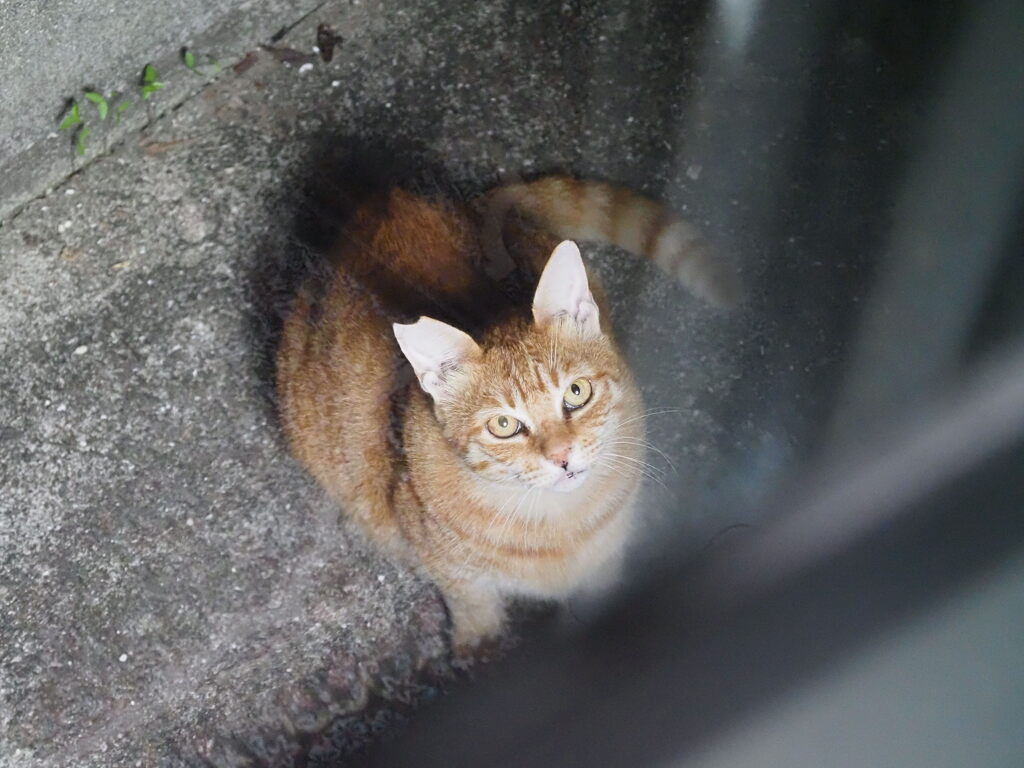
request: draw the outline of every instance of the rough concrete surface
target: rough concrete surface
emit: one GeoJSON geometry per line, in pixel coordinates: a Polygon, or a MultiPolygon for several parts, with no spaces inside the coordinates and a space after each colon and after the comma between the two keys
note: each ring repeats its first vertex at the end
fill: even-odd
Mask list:
{"type": "Polygon", "coordinates": [[[46,191],[115,142],[198,91],[215,68],[210,57],[217,59],[217,66],[233,64],[249,45],[266,39],[316,6],[316,0],[293,2],[285,0],[174,0],[95,3],[81,0],[0,0],[0,155],[0,172],[5,182],[0,188],[0,217],[6,217],[28,200],[46,191]],[[76,133],[57,129],[69,111],[72,100],[78,100],[83,124],[93,132],[85,139],[83,155],[76,152],[76,133]],[[154,98],[143,100],[139,89],[145,65],[152,63],[164,88],[154,98]],[[101,121],[97,109],[82,95],[89,89],[111,99],[109,117],[101,121]],[[183,64],[182,53],[185,47],[194,52],[197,69],[191,73],[183,64]],[[117,111],[116,103],[131,103],[126,111],[117,111]]]}
{"type": "MultiPolygon", "coordinates": [[[[310,256],[299,223],[310,215],[307,186],[329,168],[328,151],[369,139],[393,144],[467,188],[482,189],[501,176],[557,168],[614,179],[665,197],[703,223],[710,207],[703,186],[721,170],[694,164],[688,137],[677,135],[692,94],[704,87],[689,65],[699,45],[700,7],[644,4],[609,12],[584,4],[473,3],[400,5],[376,0],[325,4],[275,45],[308,54],[319,22],[330,22],[345,37],[332,63],[289,61],[253,45],[254,57],[19,212],[0,229],[0,679],[0,767],[264,764],[334,764],[424,695],[447,673],[446,615],[434,588],[374,554],[287,455],[275,419],[266,355],[274,320],[266,298],[267,273],[282,255],[310,256]]],[[[836,359],[825,337],[798,351],[783,342],[787,327],[757,304],[730,315],[711,310],[620,253],[590,249],[607,280],[617,320],[651,408],[651,437],[672,463],[651,456],[661,481],[647,491],[651,531],[671,527],[683,553],[700,549],[722,527],[756,517],[756,506],[738,517],[737,502],[757,500],[776,481],[817,411],[792,399],[836,359]]],[[[730,241],[752,287],[766,256],[760,243],[711,225],[711,235],[730,241]]],[[[854,269],[849,263],[808,268],[784,231],[789,273],[831,290],[821,274],[854,269]]],[[[785,305],[778,316],[811,327],[818,316],[785,305]]]]}

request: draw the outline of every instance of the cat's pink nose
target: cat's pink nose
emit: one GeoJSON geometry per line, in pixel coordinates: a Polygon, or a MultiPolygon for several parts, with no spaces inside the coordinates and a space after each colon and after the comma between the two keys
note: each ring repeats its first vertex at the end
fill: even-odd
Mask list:
{"type": "Polygon", "coordinates": [[[564,469],[567,468],[571,447],[568,443],[564,443],[551,448],[547,452],[547,458],[564,469]]]}

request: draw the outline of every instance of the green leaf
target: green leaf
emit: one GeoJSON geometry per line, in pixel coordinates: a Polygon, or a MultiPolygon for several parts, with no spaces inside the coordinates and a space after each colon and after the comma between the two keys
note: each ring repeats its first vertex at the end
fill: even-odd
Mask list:
{"type": "Polygon", "coordinates": [[[160,82],[151,82],[143,86],[142,93],[143,99],[148,100],[152,94],[164,88],[164,84],[160,82]]]}
{"type": "Polygon", "coordinates": [[[119,123],[123,112],[131,107],[133,103],[129,100],[125,100],[116,104],[114,108],[114,114],[115,123],[119,123]]]}
{"type": "Polygon", "coordinates": [[[80,115],[80,111],[77,102],[73,102],[71,110],[61,123],[59,127],[60,130],[68,130],[74,126],[82,122],[80,115]]]}
{"type": "Polygon", "coordinates": [[[143,74],[143,84],[150,84],[156,81],[157,74],[153,64],[148,64],[144,67],[143,74]]]}
{"type": "Polygon", "coordinates": [[[77,137],[77,145],[76,150],[79,155],[84,155],[86,151],[85,144],[86,139],[93,130],[87,126],[83,126],[79,131],[77,137]]]}
{"type": "Polygon", "coordinates": [[[186,66],[190,69],[194,69],[196,64],[195,57],[192,51],[186,49],[183,56],[184,62],[186,66]]]}
{"type": "Polygon", "coordinates": [[[106,99],[101,94],[94,92],[85,92],[84,97],[96,105],[101,121],[106,119],[109,107],[106,99]]]}

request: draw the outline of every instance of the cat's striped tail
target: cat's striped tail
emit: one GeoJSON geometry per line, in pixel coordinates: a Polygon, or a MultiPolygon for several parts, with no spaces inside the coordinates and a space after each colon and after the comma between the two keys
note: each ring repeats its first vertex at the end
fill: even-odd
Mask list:
{"type": "Polygon", "coordinates": [[[645,196],[623,187],[599,181],[579,180],[565,176],[548,176],[529,182],[511,184],[496,188],[485,195],[482,208],[485,242],[500,242],[505,217],[514,208],[562,239],[591,240],[614,244],[638,256],[649,258],[693,293],[712,304],[724,307],[732,306],[739,300],[740,286],[738,277],[731,265],[716,257],[697,229],[665,206],[645,196]]]}

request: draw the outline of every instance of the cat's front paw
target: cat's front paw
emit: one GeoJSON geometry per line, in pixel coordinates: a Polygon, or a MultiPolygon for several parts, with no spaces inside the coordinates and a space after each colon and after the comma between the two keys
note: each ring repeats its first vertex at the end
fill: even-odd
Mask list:
{"type": "Polygon", "coordinates": [[[452,646],[457,654],[463,649],[471,649],[497,640],[502,635],[504,624],[504,611],[500,603],[494,606],[488,606],[482,610],[482,606],[477,605],[470,611],[465,610],[453,611],[452,646]]]}
{"type": "Polygon", "coordinates": [[[468,661],[480,660],[481,656],[495,649],[503,631],[505,620],[505,611],[503,599],[496,593],[486,590],[475,589],[463,584],[454,589],[452,584],[444,592],[452,623],[451,642],[454,656],[457,660],[468,661]]]}
{"type": "Polygon", "coordinates": [[[468,669],[480,663],[489,663],[501,656],[504,648],[503,636],[499,635],[489,635],[472,641],[456,641],[453,636],[452,649],[452,666],[458,669],[468,669]]]}

